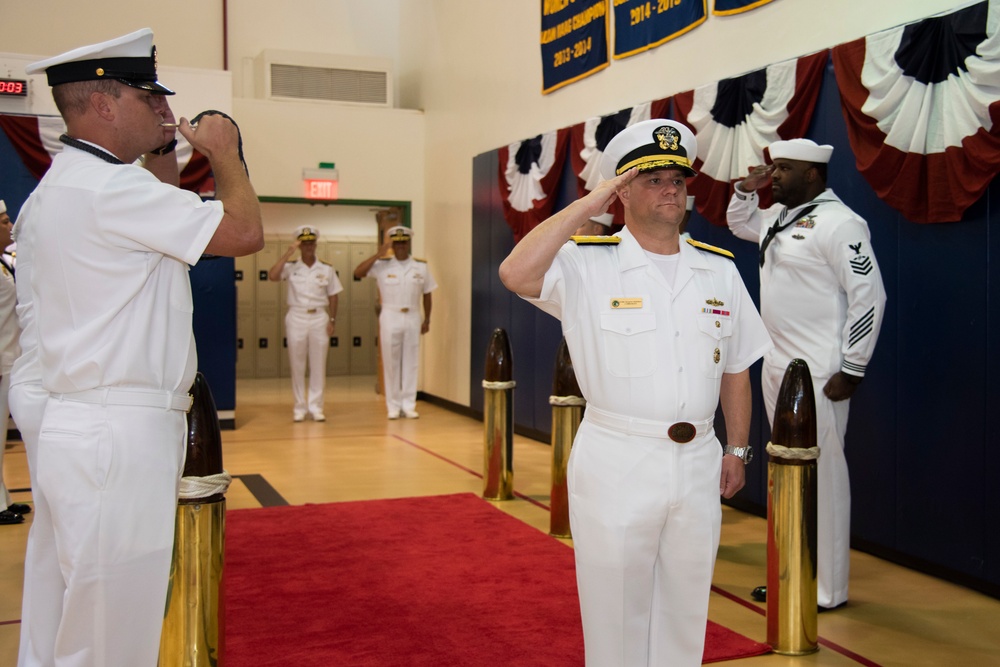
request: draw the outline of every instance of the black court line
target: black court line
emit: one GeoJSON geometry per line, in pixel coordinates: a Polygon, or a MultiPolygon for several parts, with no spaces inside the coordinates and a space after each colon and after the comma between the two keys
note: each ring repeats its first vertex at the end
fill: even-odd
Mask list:
{"type": "Polygon", "coordinates": [[[238,479],[243,483],[262,507],[285,506],[289,505],[288,501],[279,494],[274,487],[270,485],[262,475],[256,474],[251,474],[247,475],[234,475],[233,478],[238,479]]]}

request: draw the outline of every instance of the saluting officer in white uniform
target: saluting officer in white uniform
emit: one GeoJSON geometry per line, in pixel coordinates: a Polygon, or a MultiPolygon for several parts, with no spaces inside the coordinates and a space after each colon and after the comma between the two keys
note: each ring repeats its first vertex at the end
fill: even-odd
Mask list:
{"type": "Polygon", "coordinates": [[[285,319],[294,403],[293,421],[302,422],[307,412],[317,421],[325,421],[324,408],[324,393],[326,377],[326,363],[330,337],[334,335],[338,305],[338,295],[344,289],[334,268],[316,257],[316,242],[320,232],[309,225],[295,229],[296,240],[269,271],[269,280],[274,281],[286,280],[288,284],[287,300],[288,310],[285,319]],[[307,400],[305,377],[307,357],[310,375],[307,400]],[[288,261],[297,249],[302,254],[299,261],[288,261]]]}
{"type": "Polygon", "coordinates": [[[178,486],[184,463],[186,418],[197,361],[192,329],[192,300],[188,269],[205,253],[224,256],[249,255],[264,247],[260,208],[240,157],[238,128],[222,115],[205,115],[195,128],[183,118],[176,130],[166,96],[173,93],[157,82],[152,30],[145,29],[27,66],[27,74],[45,73],[67,128],[62,150],[23,207],[18,220],[43,241],[18,249],[22,261],[34,266],[30,278],[41,386],[48,393],[39,432],[33,494],[44,499],[52,517],[37,516],[30,535],[37,547],[55,551],[61,577],[47,587],[61,587],[61,612],[52,632],[21,628],[35,640],[22,643],[18,665],[155,665],[157,658],[172,554],[178,486]],[[210,160],[220,200],[203,203],[198,195],[157,180],[158,164],[176,175],[175,131],[210,160]]]}
{"type": "MultiPolygon", "coordinates": [[[[818,520],[817,553],[818,603],[821,610],[835,608],[848,600],[850,533],[850,488],[844,444],[850,398],[862,380],[875,347],[884,314],[886,296],[867,223],[826,187],[827,166],[834,148],[804,139],[774,142],[768,147],[774,165],[754,167],[746,179],[736,184],[727,213],[728,226],[737,237],[759,244],[761,314],[776,347],[765,356],[762,373],[762,393],[771,424],[782,378],[791,359],[804,359],[810,370],[816,399],[818,458],[818,520]],[[775,206],[759,210],[756,191],[771,182],[775,206]]],[[[753,590],[754,599],[766,600],[766,587],[753,590]]]]}
{"type": "MultiPolygon", "coordinates": [[[[15,311],[16,301],[16,291],[14,279],[14,270],[6,255],[0,257],[0,436],[0,504],[0,525],[10,525],[24,523],[23,513],[30,512],[30,506],[22,503],[14,503],[3,478],[4,444],[6,440],[8,416],[8,393],[10,385],[10,370],[18,354],[18,344],[19,328],[15,311]]],[[[11,223],[4,200],[0,200],[0,248],[6,247],[11,241],[11,223]]]]}
{"type": "Polygon", "coordinates": [[[635,124],[612,138],[601,159],[602,183],[531,231],[500,266],[500,277],[507,287],[560,320],[587,408],[572,449],[567,477],[587,666],[593,667],[692,666],[702,663],[709,595],[721,524],[720,494],[728,499],[744,485],[751,409],[749,366],[772,345],[729,252],[693,241],[680,242],[678,229],[685,211],[687,177],[692,176],[697,144],[691,130],[675,121],[656,119],[635,124]],[[606,211],[617,195],[625,210],[625,228],[615,237],[569,239],[582,221],[606,211]],[[729,444],[724,450],[714,432],[714,417],[721,398],[729,444]]]}
{"type": "Polygon", "coordinates": [[[431,292],[437,287],[426,261],[410,257],[412,230],[401,225],[387,229],[387,239],[377,252],[356,267],[353,275],[357,280],[370,275],[377,280],[381,307],[379,318],[379,342],[383,367],[385,397],[389,419],[398,419],[401,415],[410,418],[418,418],[416,403],[420,336],[429,331],[432,306],[431,292]],[[392,255],[385,257],[391,249],[392,255]],[[424,311],[421,317],[421,303],[424,311]]]}

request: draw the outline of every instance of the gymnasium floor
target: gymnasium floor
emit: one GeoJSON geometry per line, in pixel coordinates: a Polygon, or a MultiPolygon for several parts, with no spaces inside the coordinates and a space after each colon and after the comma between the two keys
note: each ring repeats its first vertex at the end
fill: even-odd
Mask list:
{"type": "MultiPolygon", "coordinates": [[[[375,395],[373,376],[329,379],[325,423],[291,422],[291,394],[288,379],[242,380],[238,383],[237,429],[223,432],[225,469],[235,477],[226,497],[230,509],[258,507],[263,502],[298,504],[473,492],[482,493],[483,423],[428,403],[418,402],[419,420],[387,421],[381,397],[375,395]]],[[[820,652],[796,658],[770,655],[725,663],[734,667],[875,665],[1000,665],[1000,601],[889,563],[863,553],[852,552],[851,600],[845,608],[819,615],[820,652]]],[[[767,639],[763,606],[748,600],[748,592],[765,579],[765,520],[724,507],[722,537],[710,607],[710,619],[759,641],[767,639]]],[[[514,471],[515,500],[495,504],[504,511],[547,533],[549,524],[550,449],[546,444],[515,436],[514,471]]],[[[14,667],[17,653],[24,548],[32,514],[23,525],[0,527],[0,667],[14,667]]],[[[10,442],[5,457],[5,478],[16,502],[31,503],[24,447],[10,442]]]]}

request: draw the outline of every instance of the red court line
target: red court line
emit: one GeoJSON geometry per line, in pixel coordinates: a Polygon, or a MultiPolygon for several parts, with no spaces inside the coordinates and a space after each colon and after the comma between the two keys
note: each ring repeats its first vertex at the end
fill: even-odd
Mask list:
{"type": "MultiPolygon", "coordinates": [[[[831,641],[818,637],[818,643],[825,647],[867,667],[881,667],[881,665],[831,641]]],[[[408,445],[431,455],[451,465],[482,479],[483,475],[427,448],[397,435],[391,436],[408,445]]],[[[731,593],[713,585],[710,590],[757,613],[766,616],[766,611],[758,606],[731,593]]],[[[528,496],[514,491],[515,496],[551,512],[550,507],[528,496]]]]}

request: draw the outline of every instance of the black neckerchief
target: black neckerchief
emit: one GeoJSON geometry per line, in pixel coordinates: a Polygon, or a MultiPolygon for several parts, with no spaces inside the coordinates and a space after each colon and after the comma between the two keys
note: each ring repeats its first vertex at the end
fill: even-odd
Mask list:
{"type": "Polygon", "coordinates": [[[66,145],[70,146],[95,156],[111,164],[121,165],[125,163],[110,153],[96,146],[84,142],[71,137],[67,134],[63,134],[59,137],[59,141],[66,145]]]}
{"type": "MultiPolygon", "coordinates": [[[[761,244],[759,254],[759,266],[764,267],[766,249],[773,240],[776,235],[797,221],[810,213],[818,206],[818,202],[805,208],[787,222],[782,224],[782,216],[780,215],[773,225],[768,230],[761,244]]],[[[788,212],[786,208],[782,213],[788,212]]]]}
{"type": "Polygon", "coordinates": [[[12,279],[16,279],[14,267],[5,260],[1,254],[0,256],[0,263],[3,267],[7,269],[11,275],[12,279]]]}

